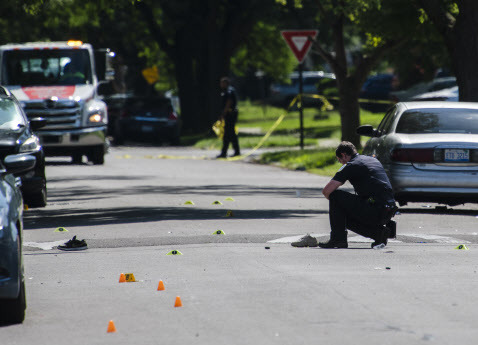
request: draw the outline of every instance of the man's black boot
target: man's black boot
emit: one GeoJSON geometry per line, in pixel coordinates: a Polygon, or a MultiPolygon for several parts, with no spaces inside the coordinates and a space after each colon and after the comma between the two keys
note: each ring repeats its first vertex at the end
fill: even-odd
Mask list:
{"type": "Polygon", "coordinates": [[[385,225],[386,227],[390,229],[389,239],[390,238],[396,238],[396,222],[392,220],[389,220],[385,225]]]}
{"type": "Polygon", "coordinates": [[[375,242],[372,243],[371,246],[372,249],[381,248],[385,247],[387,245],[389,236],[390,236],[390,232],[391,232],[389,228],[385,226],[381,226],[383,227],[379,228],[375,242]]]}
{"type": "Polygon", "coordinates": [[[330,239],[328,242],[319,242],[318,246],[321,248],[329,249],[340,248],[348,248],[348,244],[346,240],[342,240],[342,241],[330,239]]]}

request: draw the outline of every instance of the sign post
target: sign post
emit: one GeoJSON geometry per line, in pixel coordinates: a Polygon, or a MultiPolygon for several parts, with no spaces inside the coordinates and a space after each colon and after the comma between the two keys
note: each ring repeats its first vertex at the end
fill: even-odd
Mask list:
{"type": "Polygon", "coordinates": [[[302,150],[304,147],[304,140],[303,117],[303,103],[302,99],[303,89],[303,79],[302,75],[303,71],[303,61],[308,53],[310,49],[312,41],[308,38],[310,37],[315,38],[319,32],[316,30],[285,30],[280,32],[282,36],[296,57],[299,63],[299,93],[298,104],[300,119],[300,146],[302,150]]]}

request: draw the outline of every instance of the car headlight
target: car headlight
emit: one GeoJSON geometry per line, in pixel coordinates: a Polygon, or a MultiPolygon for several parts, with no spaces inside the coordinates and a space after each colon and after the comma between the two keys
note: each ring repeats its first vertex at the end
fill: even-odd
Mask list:
{"type": "Polygon", "coordinates": [[[93,123],[97,123],[102,122],[102,118],[103,118],[99,113],[95,113],[95,114],[89,116],[89,121],[93,123]]]}
{"type": "Polygon", "coordinates": [[[106,119],[105,113],[103,110],[99,109],[90,109],[89,113],[88,118],[89,123],[96,124],[103,124],[107,122],[106,119]]]}
{"type": "Polygon", "coordinates": [[[19,153],[31,152],[35,152],[40,150],[41,146],[39,140],[40,139],[36,136],[32,136],[26,140],[20,147],[19,149],[19,153]]]}

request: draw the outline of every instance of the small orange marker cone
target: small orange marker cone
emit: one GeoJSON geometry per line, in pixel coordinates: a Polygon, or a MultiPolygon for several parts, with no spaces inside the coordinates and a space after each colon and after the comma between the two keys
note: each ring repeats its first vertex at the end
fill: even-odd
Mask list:
{"type": "Polygon", "coordinates": [[[107,332],[108,333],[112,333],[116,332],[116,328],[114,323],[113,320],[110,320],[108,325],[107,332]]]}
{"type": "Polygon", "coordinates": [[[160,280],[158,286],[157,291],[161,291],[165,290],[164,284],[162,280],[160,280]]]}
{"type": "Polygon", "coordinates": [[[174,307],[182,307],[182,303],[181,300],[179,296],[177,296],[175,302],[174,307]]]}
{"type": "Polygon", "coordinates": [[[125,273],[122,273],[120,274],[119,283],[123,283],[126,282],[126,278],[124,274],[125,273]]]}

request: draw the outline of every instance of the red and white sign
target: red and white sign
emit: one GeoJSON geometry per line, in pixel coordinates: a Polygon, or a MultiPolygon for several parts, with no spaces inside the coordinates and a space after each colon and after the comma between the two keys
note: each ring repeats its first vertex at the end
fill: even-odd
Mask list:
{"type": "Polygon", "coordinates": [[[33,87],[22,87],[23,92],[27,95],[28,99],[32,100],[39,99],[48,99],[52,97],[57,97],[60,99],[67,99],[73,95],[75,91],[75,86],[37,86],[33,87]]]}
{"type": "Polygon", "coordinates": [[[309,51],[311,46],[312,42],[309,38],[310,37],[314,39],[317,36],[318,32],[317,30],[285,30],[281,31],[281,35],[289,46],[292,51],[300,64],[302,62],[309,51]]]}

